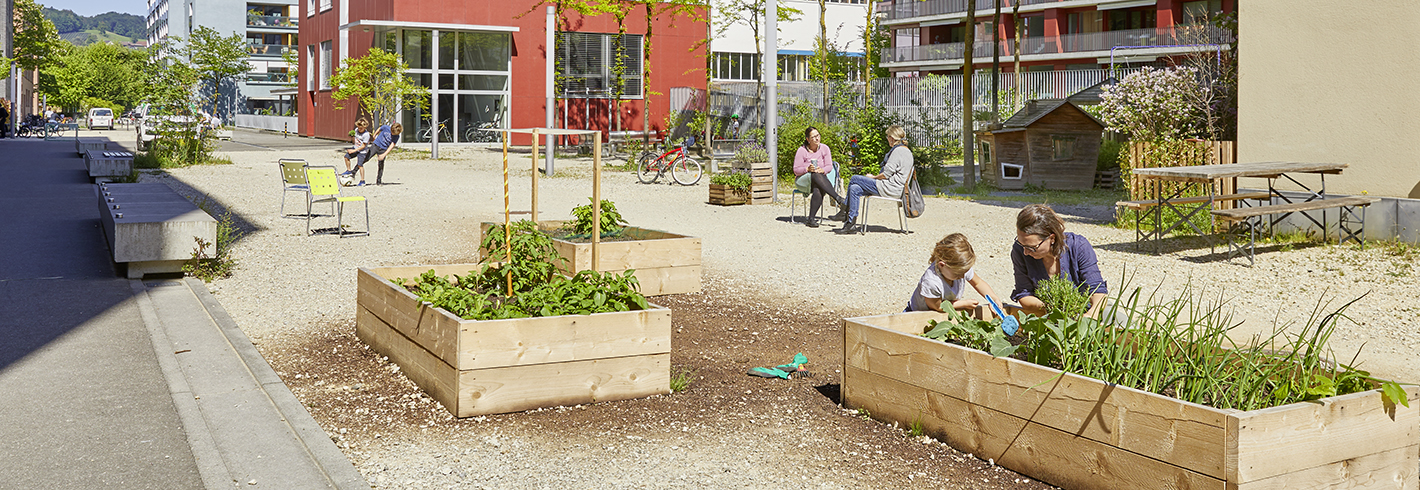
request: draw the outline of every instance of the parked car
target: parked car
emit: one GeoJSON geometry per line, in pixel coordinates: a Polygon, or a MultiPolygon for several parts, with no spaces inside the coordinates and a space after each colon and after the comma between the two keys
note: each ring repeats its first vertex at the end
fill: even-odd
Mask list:
{"type": "MultiPolygon", "coordinates": [[[[134,113],[136,117],[135,128],[137,139],[136,146],[139,151],[148,151],[149,144],[155,139],[161,136],[161,133],[171,131],[190,126],[196,119],[191,116],[180,116],[174,115],[158,107],[154,107],[147,104],[144,104],[135,109],[134,113]]],[[[197,130],[200,131],[204,130],[203,125],[198,125],[197,130]]]]}
{"type": "Polygon", "coordinates": [[[95,129],[102,128],[111,130],[114,129],[114,123],[113,110],[106,108],[94,108],[89,110],[86,124],[89,129],[95,129]]]}

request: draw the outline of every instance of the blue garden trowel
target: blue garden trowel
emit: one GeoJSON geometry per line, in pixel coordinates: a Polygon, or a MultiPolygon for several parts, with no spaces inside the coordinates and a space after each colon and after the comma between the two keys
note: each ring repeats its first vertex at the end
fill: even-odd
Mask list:
{"type": "Polygon", "coordinates": [[[985,297],[995,313],[1002,319],[1001,326],[1004,333],[1008,336],[1014,335],[1020,327],[1018,320],[1013,316],[1006,315],[997,303],[989,296],[985,297]]]}

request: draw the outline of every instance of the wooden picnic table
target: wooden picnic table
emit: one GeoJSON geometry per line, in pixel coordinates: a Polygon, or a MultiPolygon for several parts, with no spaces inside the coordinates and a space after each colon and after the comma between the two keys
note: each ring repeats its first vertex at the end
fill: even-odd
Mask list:
{"type": "MultiPolygon", "coordinates": [[[[1155,226],[1151,233],[1141,232],[1136,222],[1136,243],[1153,238],[1158,250],[1158,244],[1166,234],[1185,225],[1202,235],[1203,231],[1191,222],[1191,218],[1205,209],[1212,209],[1217,202],[1245,202],[1250,199],[1257,199],[1256,193],[1218,195],[1212,183],[1224,179],[1233,179],[1231,188],[1237,190],[1236,178],[1267,178],[1267,191],[1264,195],[1270,205],[1274,198],[1293,205],[1293,199],[1276,189],[1276,181],[1284,178],[1299,187],[1307,196],[1301,203],[1326,200],[1325,175],[1339,175],[1350,164],[1342,163],[1281,162],[1241,163],[1174,167],[1140,168],[1132,172],[1140,178],[1184,183],[1171,193],[1160,192],[1151,204],[1155,226]],[[1161,229],[1163,208],[1173,209],[1182,219],[1165,229],[1161,229]],[[1320,184],[1316,189],[1293,178],[1292,174],[1315,174],[1320,176],[1320,184]],[[1194,185],[1201,187],[1201,196],[1185,196],[1194,185]],[[1208,205],[1185,210],[1177,206],[1207,202],[1208,205]]],[[[1321,223],[1304,211],[1290,211],[1286,208],[1276,207],[1278,215],[1269,222],[1269,229],[1294,212],[1300,212],[1323,230],[1327,229],[1324,214],[1321,223]]],[[[1230,235],[1229,244],[1231,257],[1233,247],[1230,235]]],[[[1215,246],[1210,240],[1210,248],[1215,246]]],[[[1307,208],[1319,208],[1314,205],[1307,208]]]]}

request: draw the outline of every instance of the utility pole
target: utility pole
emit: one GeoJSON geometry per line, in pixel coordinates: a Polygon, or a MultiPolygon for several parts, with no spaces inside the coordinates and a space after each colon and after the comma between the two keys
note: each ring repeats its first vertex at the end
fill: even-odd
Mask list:
{"type": "Polygon", "coordinates": [[[765,129],[766,139],[766,148],[773,171],[771,193],[774,202],[778,202],[777,194],[778,174],[779,174],[777,152],[777,0],[766,0],[765,15],[766,30],[765,45],[765,61],[762,65],[766,87],[766,125],[765,129]]]}
{"type": "Polygon", "coordinates": [[[966,27],[964,45],[964,59],[962,84],[963,130],[962,139],[964,166],[963,185],[970,187],[976,184],[976,173],[973,148],[974,144],[973,123],[973,51],[975,39],[976,20],[975,9],[976,0],[967,0],[967,8],[966,27]]]}
{"type": "MultiPolygon", "coordinates": [[[[556,55],[555,34],[557,29],[555,7],[547,5],[546,9],[545,44],[546,42],[545,90],[546,105],[545,112],[545,127],[554,129],[555,121],[555,108],[556,102],[554,90],[555,82],[554,60],[556,55]]],[[[546,153],[544,165],[544,173],[551,178],[554,172],[554,154],[556,146],[556,137],[549,135],[546,139],[546,153]]],[[[540,218],[533,215],[533,220],[540,218]]],[[[534,146],[538,143],[534,141],[534,146]]]]}

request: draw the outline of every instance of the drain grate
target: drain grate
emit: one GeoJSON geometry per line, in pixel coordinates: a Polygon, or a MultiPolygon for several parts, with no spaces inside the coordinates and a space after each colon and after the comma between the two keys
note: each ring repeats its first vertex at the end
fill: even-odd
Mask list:
{"type": "Polygon", "coordinates": [[[151,288],[161,287],[180,286],[183,284],[177,281],[155,281],[153,282],[146,282],[145,285],[151,288]]]}

